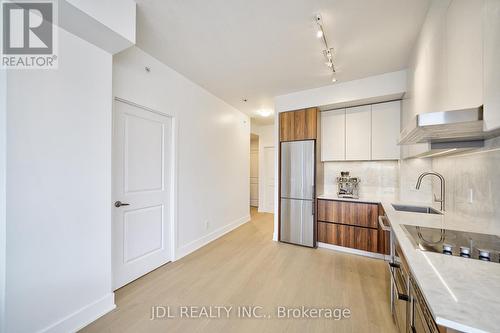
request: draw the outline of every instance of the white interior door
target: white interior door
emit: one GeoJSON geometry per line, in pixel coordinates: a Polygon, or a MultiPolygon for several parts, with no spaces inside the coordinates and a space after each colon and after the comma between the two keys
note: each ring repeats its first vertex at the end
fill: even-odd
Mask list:
{"type": "Polygon", "coordinates": [[[257,207],[259,200],[259,165],[258,146],[256,150],[252,149],[250,153],[251,154],[250,159],[250,206],[257,207]]]}
{"type": "Polygon", "coordinates": [[[119,101],[115,101],[113,132],[113,258],[113,288],[117,289],[126,284],[160,266],[170,261],[170,203],[171,133],[172,129],[171,118],[154,113],[119,101]]]}
{"type": "Polygon", "coordinates": [[[272,213],[274,210],[274,177],[275,155],[275,151],[274,147],[264,147],[264,178],[265,176],[264,183],[265,187],[264,196],[264,207],[263,211],[272,213]]]}

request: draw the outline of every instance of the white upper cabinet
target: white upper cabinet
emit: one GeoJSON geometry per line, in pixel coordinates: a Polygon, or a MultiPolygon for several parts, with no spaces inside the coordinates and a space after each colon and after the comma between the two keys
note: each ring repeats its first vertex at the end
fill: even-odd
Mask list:
{"type": "Polygon", "coordinates": [[[401,151],[398,141],[400,132],[401,106],[401,101],[388,102],[323,112],[321,112],[321,161],[352,161],[375,160],[395,160],[400,159],[401,151]]]}
{"type": "Polygon", "coordinates": [[[340,109],[331,111],[321,112],[321,161],[332,161],[345,160],[345,109],[340,109]]]}
{"type": "Polygon", "coordinates": [[[500,1],[496,0],[485,0],[483,15],[484,15],[483,24],[483,33],[484,85],[484,91],[483,95],[484,101],[484,122],[485,130],[492,130],[500,128],[500,38],[500,1]]]}
{"type": "Polygon", "coordinates": [[[403,127],[407,126],[410,119],[417,114],[429,112],[453,110],[484,106],[484,126],[486,131],[500,128],[500,60],[500,0],[432,0],[427,15],[410,59],[408,71],[408,83],[407,100],[403,109],[403,127]]]}
{"type": "Polygon", "coordinates": [[[401,150],[398,144],[400,129],[401,103],[400,100],[391,102],[376,104],[372,105],[372,122],[371,126],[372,138],[372,151],[371,160],[391,160],[400,159],[401,154],[401,150]]]}
{"type": "Polygon", "coordinates": [[[482,25],[483,11],[483,1],[459,0],[453,0],[448,7],[445,20],[446,24],[445,29],[445,50],[446,82],[445,101],[444,110],[438,111],[454,110],[466,108],[478,107],[483,104],[483,29],[482,25]]]}
{"type": "Polygon", "coordinates": [[[371,105],[362,106],[346,109],[346,124],[345,128],[346,134],[346,160],[371,160],[371,105]]]}

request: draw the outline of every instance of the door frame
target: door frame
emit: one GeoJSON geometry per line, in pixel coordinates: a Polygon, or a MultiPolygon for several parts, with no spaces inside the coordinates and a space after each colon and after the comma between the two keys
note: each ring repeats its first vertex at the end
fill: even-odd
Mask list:
{"type": "MultiPolygon", "coordinates": [[[[115,106],[117,102],[124,103],[158,115],[170,118],[172,131],[171,132],[171,147],[170,156],[171,160],[170,173],[170,186],[169,197],[170,212],[169,216],[170,232],[170,261],[172,262],[177,259],[177,253],[176,253],[178,237],[177,238],[178,224],[178,118],[172,113],[160,111],[131,101],[117,96],[115,96],[113,100],[112,125],[112,133],[111,156],[113,156],[114,143],[113,139],[115,115],[115,106]]],[[[116,210],[113,204],[113,197],[110,201],[111,219],[113,224],[113,215],[116,210]]],[[[113,232],[113,228],[111,228],[111,251],[113,251],[113,241],[114,237],[113,232]]],[[[114,166],[112,160],[111,165],[111,176],[114,172],[114,166]]],[[[113,261],[111,261],[112,280],[114,275],[113,266],[113,261]]],[[[111,184],[111,188],[113,188],[113,184],[111,184]]]]}
{"type": "Polygon", "coordinates": [[[261,196],[260,193],[260,183],[261,175],[260,164],[261,160],[260,143],[260,137],[258,134],[254,133],[251,132],[250,135],[252,141],[252,135],[256,135],[258,141],[257,148],[256,150],[252,150],[252,145],[250,142],[250,175],[249,179],[250,187],[250,207],[256,207],[259,212],[260,210],[260,206],[259,201],[261,196]],[[257,178],[257,200],[255,205],[252,204],[251,188],[252,186],[252,178],[257,178]],[[254,157],[251,155],[256,153],[257,155],[257,177],[252,177],[252,158],[254,157]]]}
{"type": "MultiPolygon", "coordinates": [[[[268,213],[274,213],[275,209],[277,203],[275,201],[272,209],[268,209],[267,202],[268,198],[267,191],[268,181],[270,177],[275,175],[276,161],[275,156],[276,150],[274,145],[267,145],[262,147],[262,171],[264,188],[263,195],[263,207],[259,207],[260,211],[268,213]],[[267,171],[270,171],[266,169],[266,149],[272,149],[274,150],[274,154],[272,156],[274,160],[274,167],[271,173],[267,171]]],[[[274,190],[271,196],[274,202],[275,197],[275,192],[274,190]]],[[[273,183],[274,189],[276,186],[276,178],[273,183]]]]}

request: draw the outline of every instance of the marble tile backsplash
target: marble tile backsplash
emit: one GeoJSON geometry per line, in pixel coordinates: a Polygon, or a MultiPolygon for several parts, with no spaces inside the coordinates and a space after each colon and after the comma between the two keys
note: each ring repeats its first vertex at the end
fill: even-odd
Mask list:
{"type": "Polygon", "coordinates": [[[408,159],[399,161],[400,169],[400,179],[399,198],[401,202],[416,203],[425,203],[429,204],[432,203],[433,194],[432,196],[433,188],[432,179],[428,177],[424,178],[419,190],[416,189],[416,185],[419,175],[425,172],[432,170],[432,159],[408,159]]]}
{"type": "Polygon", "coordinates": [[[420,189],[416,190],[415,185],[420,174],[426,171],[435,171],[441,173],[446,179],[446,211],[472,218],[471,221],[478,220],[500,223],[500,138],[487,141],[484,149],[458,155],[430,158],[412,159],[396,161],[324,162],[324,193],[333,194],[337,193],[336,177],[340,175],[340,171],[350,171],[352,176],[361,177],[360,190],[360,196],[374,196],[397,200],[410,203],[428,203],[439,209],[439,203],[433,202],[433,194],[439,197],[440,193],[440,186],[437,178],[429,176],[425,178],[420,189]]]}
{"type": "MultiPolygon", "coordinates": [[[[440,173],[446,178],[446,198],[447,202],[446,206],[447,210],[459,214],[475,219],[495,220],[500,224],[500,139],[498,138],[487,142],[487,149],[465,154],[446,157],[433,158],[432,162],[433,170],[440,173]]],[[[439,181],[433,181],[433,185],[435,193],[439,193],[439,181]]]]}
{"type": "Polygon", "coordinates": [[[328,194],[333,194],[337,193],[337,188],[336,177],[340,176],[340,171],[350,171],[351,176],[361,178],[360,189],[360,196],[382,196],[393,197],[398,195],[399,187],[399,168],[398,161],[373,161],[347,162],[324,162],[324,192],[328,194]]]}

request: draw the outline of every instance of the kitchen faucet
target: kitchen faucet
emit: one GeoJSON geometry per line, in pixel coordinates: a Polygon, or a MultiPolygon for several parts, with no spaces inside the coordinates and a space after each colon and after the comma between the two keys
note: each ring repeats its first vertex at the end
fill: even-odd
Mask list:
{"type": "Polygon", "coordinates": [[[430,171],[432,172],[425,172],[420,175],[417,181],[416,188],[417,190],[420,189],[421,183],[423,178],[428,175],[432,175],[438,177],[440,180],[441,199],[437,199],[435,193],[434,196],[434,201],[436,202],[440,202],[441,207],[441,211],[445,211],[445,181],[444,176],[436,172],[430,171]]]}

